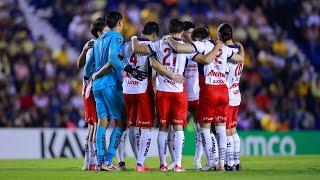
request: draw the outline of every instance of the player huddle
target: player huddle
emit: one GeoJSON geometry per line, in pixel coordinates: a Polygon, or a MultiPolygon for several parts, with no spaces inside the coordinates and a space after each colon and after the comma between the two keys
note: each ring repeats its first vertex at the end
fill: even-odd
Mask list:
{"type": "Polygon", "coordinates": [[[140,37],[133,36],[130,42],[125,42],[121,33],[123,27],[122,16],[117,12],[110,12],[105,19],[98,19],[91,25],[91,33],[97,38],[88,42],[85,46],[78,60],[78,68],[84,68],[84,79],[83,94],[85,113],[85,118],[88,123],[88,131],[85,154],[84,170],[104,170],[108,171],[125,170],[124,155],[124,139],[127,133],[136,159],[136,172],[147,172],[151,169],[144,164],[151,142],[151,128],[154,124],[154,119],[158,119],[159,131],[157,141],[159,153],[161,171],[173,170],[177,172],[185,171],[182,162],[182,155],[185,137],[183,129],[187,122],[187,113],[191,113],[195,121],[196,137],[196,149],[194,161],[195,169],[204,171],[217,170],[240,170],[240,140],[236,130],[238,109],[241,99],[239,84],[244,58],[244,49],[240,43],[234,43],[232,39],[232,29],[230,25],[225,23],[218,25],[218,40],[214,41],[209,38],[209,29],[203,25],[195,27],[191,22],[182,22],[177,19],[173,19],[169,22],[167,35],[158,40],[159,28],[157,22],[146,22],[140,37]],[[108,148],[106,148],[106,129],[112,119],[116,125],[111,135],[108,148]],[[120,164],[114,165],[112,161],[118,149],[120,164]],[[208,164],[202,167],[201,157],[204,152],[208,164]],[[166,163],[167,148],[171,156],[171,163],[166,163]]]}

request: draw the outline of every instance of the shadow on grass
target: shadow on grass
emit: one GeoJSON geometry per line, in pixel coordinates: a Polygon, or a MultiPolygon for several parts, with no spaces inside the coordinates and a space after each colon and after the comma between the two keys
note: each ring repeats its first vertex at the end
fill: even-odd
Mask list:
{"type": "MultiPolygon", "coordinates": [[[[165,172],[161,172],[158,168],[152,168],[152,171],[149,173],[140,173],[136,172],[133,168],[129,168],[128,170],[124,171],[111,172],[103,171],[82,171],[80,167],[72,167],[58,168],[54,167],[54,168],[47,167],[39,168],[35,169],[34,167],[28,167],[20,168],[12,167],[10,168],[1,168],[0,173],[17,173],[15,172],[24,173],[62,173],[62,174],[66,173],[93,174],[97,173],[98,174],[103,174],[103,173],[124,175],[141,174],[141,175],[146,174],[160,174],[167,175],[180,174],[184,174],[182,173],[176,173],[172,171],[165,172]]],[[[205,172],[197,171],[193,169],[187,169],[184,173],[189,174],[189,173],[196,174],[194,173],[213,175],[220,175],[224,174],[237,175],[271,175],[269,176],[284,174],[282,175],[289,174],[293,175],[302,174],[320,174],[320,167],[313,167],[315,168],[296,169],[276,168],[256,169],[252,169],[248,168],[241,171],[228,172],[216,171],[209,171],[205,172]]]]}

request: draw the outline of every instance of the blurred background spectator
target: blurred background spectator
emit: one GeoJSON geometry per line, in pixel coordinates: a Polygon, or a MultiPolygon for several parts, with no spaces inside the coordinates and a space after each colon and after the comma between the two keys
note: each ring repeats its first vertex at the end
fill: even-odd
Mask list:
{"type": "MultiPolygon", "coordinates": [[[[246,53],[245,65],[240,86],[243,99],[239,115],[239,128],[244,130],[253,129],[261,129],[269,131],[276,131],[320,129],[320,8],[320,0],[284,0],[280,1],[270,0],[255,1],[245,0],[214,1],[208,0],[164,0],[160,1],[136,0],[113,1],[97,0],[29,0],[29,4],[35,8],[35,14],[45,19],[74,47],[80,51],[86,41],[92,38],[89,32],[90,22],[99,17],[104,17],[110,10],[119,10],[124,16],[125,27],[123,34],[127,40],[133,35],[139,34],[145,22],[153,20],[159,23],[161,28],[161,35],[166,34],[169,20],[178,17],[182,20],[187,20],[200,24],[207,24],[210,28],[212,38],[215,38],[217,25],[222,22],[227,22],[233,25],[235,39],[243,43],[246,53]]],[[[0,122],[0,127],[80,127],[84,126],[81,97],[81,72],[76,68],[74,59],[70,59],[64,44],[56,53],[48,48],[43,37],[35,39],[29,30],[28,26],[16,0],[9,0],[0,2],[0,122]]]]}

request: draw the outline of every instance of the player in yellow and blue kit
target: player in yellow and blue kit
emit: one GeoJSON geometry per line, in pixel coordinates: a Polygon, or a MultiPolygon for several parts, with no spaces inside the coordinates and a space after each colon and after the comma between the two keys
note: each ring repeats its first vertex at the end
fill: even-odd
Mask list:
{"type": "Polygon", "coordinates": [[[96,40],[93,46],[93,54],[86,65],[85,70],[89,69],[94,66],[94,71],[97,72],[108,63],[113,66],[113,70],[97,78],[93,82],[93,91],[96,103],[96,107],[98,116],[98,125],[96,138],[98,163],[101,170],[107,170],[109,171],[118,170],[118,168],[112,164],[112,160],[116,153],[120,140],[122,134],[126,126],[126,118],[125,109],[122,91],[122,85],[119,76],[123,70],[129,73],[139,80],[143,80],[147,76],[146,73],[123,63],[120,56],[124,40],[122,35],[120,34],[123,26],[122,17],[119,12],[112,12],[108,14],[106,21],[111,31],[106,32],[96,40]],[[106,128],[109,120],[116,120],[116,126],[111,134],[110,141],[107,151],[105,149],[105,142],[106,128]]]}

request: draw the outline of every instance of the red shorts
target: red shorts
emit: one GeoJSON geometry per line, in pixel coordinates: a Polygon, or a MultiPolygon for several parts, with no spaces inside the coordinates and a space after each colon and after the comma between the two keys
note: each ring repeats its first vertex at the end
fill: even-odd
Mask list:
{"type": "Polygon", "coordinates": [[[194,100],[192,101],[188,101],[188,111],[191,112],[195,112],[195,114],[197,114],[199,102],[199,100],[194,100]]]}
{"type": "Polygon", "coordinates": [[[128,127],[134,126],[139,127],[152,127],[154,122],[154,105],[153,92],[151,91],[147,91],[147,92],[140,94],[124,94],[124,99],[128,120],[128,127]]]}
{"type": "Polygon", "coordinates": [[[86,86],[84,90],[83,100],[84,106],[85,122],[92,125],[97,122],[97,117],[96,106],[93,93],[91,89],[90,95],[87,99],[85,96],[86,88],[86,86]]]}
{"type": "Polygon", "coordinates": [[[226,85],[204,85],[204,81],[204,77],[203,80],[200,75],[199,79],[200,83],[199,105],[198,108],[199,110],[197,116],[197,122],[202,123],[225,123],[227,118],[227,109],[229,101],[228,93],[228,89],[226,85]],[[201,80],[203,81],[201,85],[201,80]]]}
{"type": "Polygon", "coordinates": [[[235,128],[237,125],[238,112],[239,106],[231,106],[229,105],[227,109],[228,109],[228,113],[227,117],[226,126],[227,129],[235,128]]]}
{"type": "Polygon", "coordinates": [[[183,125],[183,126],[187,125],[188,102],[187,97],[187,93],[186,91],[179,93],[169,92],[157,91],[156,98],[156,110],[158,119],[161,126],[176,125],[183,125]]]}

